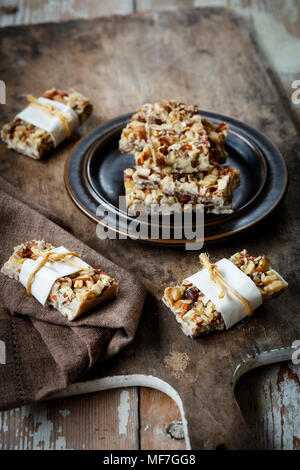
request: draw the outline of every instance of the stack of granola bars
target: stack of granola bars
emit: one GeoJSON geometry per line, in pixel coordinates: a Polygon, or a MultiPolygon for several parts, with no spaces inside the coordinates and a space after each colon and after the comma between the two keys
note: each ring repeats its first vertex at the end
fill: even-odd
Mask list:
{"type": "Polygon", "coordinates": [[[227,154],[225,147],[225,142],[228,128],[225,122],[217,125],[203,118],[199,115],[197,106],[171,101],[162,101],[152,104],[145,104],[132,118],[129,124],[123,129],[120,141],[120,150],[125,153],[134,153],[136,164],[135,168],[127,168],[124,172],[127,210],[130,215],[138,215],[136,213],[163,212],[168,208],[172,211],[177,209],[184,210],[188,207],[194,209],[197,204],[202,204],[207,213],[220,214],[227,214],[232,212],[232,200],[234,190],[238,187],[240,179],[239,170],[233,168],[229,165],[222,165],[226,162],[227,154]]]}

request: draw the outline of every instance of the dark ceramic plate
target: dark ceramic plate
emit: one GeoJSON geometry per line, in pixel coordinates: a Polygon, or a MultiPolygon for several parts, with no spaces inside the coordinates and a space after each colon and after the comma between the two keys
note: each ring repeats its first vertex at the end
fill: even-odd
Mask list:
{"type": "MultiPolygon", "coordinates": [[[[134,155],[125,155],[120,153],[118,149],[118,142],[122,128],[125,127],[132,114],[128,114],[113,120],[95,129],[80,140],[72,150],[65,166],[65,182],[69,195],[78,207],[89,217],[119,234],[131,233],[131,237],[138,238],[148,242],[176,246],[182,246],[186,243],[187,239],[164,239],[160,236],[156,238],[134,235],[130,230],[135,220],[119,207],[119,196],[124,195],[123,172],[125,168],[134,166],[134,155]]],[[[254,129],[232,118],[208,111],[200,111],[201,115],[215,122],[226,121],[230,127],[227,139],[228,163],[241,171],[241,185],[234,193],[233,206],[234,211],[231,215],[205,216],[204,229],[204,239],[205,243],[213,242],[236,234],[251,227],[263,219],[274,210],[281,200],[286,190],[288,177],[286,164],[278,149],[265,137],[254,129]]],[[[146,217],[141,223],[147,228],[146,233],[150,234],[150,219],[146,217]]],[[[171,225],[176,226],[171,219],[171,225]]],[[[164,222],[158,221],[159,225],[164,222]]]]}

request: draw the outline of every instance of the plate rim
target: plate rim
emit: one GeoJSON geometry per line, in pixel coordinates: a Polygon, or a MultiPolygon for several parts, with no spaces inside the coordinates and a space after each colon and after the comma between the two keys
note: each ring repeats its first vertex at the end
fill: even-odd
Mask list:
{"type": "MultiPolygon", "coordinates": [[[[68,154],[64,167],[64,182],[69,196],[73,202],[83,213],[96,222],[117,233],[125,235],[129,238],[156,245],[173,245],[182,246],[188,243],[204,242],[205,243],[213,243],[223,239],[227,239],[235,236],[255,226],[269,216],[279,205],[287,191],[289,180],[288,169],[287,164],[281,152],[277,146],[261,132],[255,128],[233,117],[212,110],[202,109],[198,113],[208,114],[213,118],[217,120],[223,120],[236,126],[238,124],[246,132],[249,130],[256,133],[258,137],[274,148],[281,162],[284,171],[281,191],[276,200],[268,210],[257,219],[233,231],[225,232],[219,234],[206,236],[202,239],[195,239],[191,240],[185,239],[169,239],[171,240],[145,238],[138,236],[132,236],[118,227],[113,227],[99,218],[82,203],[74,192],[69,180],[68,174],[71,159],[78,146],[86,139],[90,138],[100,128],[107,128],[103,136],[110,133],[114,126],[126,119],[128,120],[133,113],[127,113],[110,120],[106,121],[99,125],[93,127],[89,132],[84,135],[73,145],[68,154]]],[[[268,167],[266,173],[264,183],[259,192],[260,195],[268,179],[268,167]]],[[[251,206],[252,199],[245,206],[251,206]]],[[[251,140],[251,144],[257,147],[256,143],[251,140]]],[[[91,142],[90,147],[95,143],[91,142]]],[[[253,199],[257,199],[258,196],[253,199]]]]}

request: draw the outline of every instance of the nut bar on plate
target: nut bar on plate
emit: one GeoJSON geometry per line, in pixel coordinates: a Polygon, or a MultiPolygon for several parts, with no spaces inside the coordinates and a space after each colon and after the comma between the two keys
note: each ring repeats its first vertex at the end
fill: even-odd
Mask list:
{"type": "Polygon", "coordinates": [[[244,250],[233,255],[229,260],[223,259],[214,264],[210,263],[205,254],[200,255],[200,260],[204,261],[202,270],[183,281],[181,285],[166,288],[162,300],[173,312],[183,331],[187,335],[193,337],[216,330],[223,330],[229,328],[247,316],[252,314],[254,309],[258,307],[263,302],[279,295],[289,287],[287,283],[276,271],[271,268],[269,260],[264,256],[251,256],[244,250]]]}
{"type": "Polygon", "coordinates": [[[4,125],[1,131],[2,140],[11,148],[25,155],[34,159],[41,159],[43,155],[51,151],[67,138],[89,117],[92,112],[93,108],[88,98],[73,89],[68,92],[59,90],[52,88],[44,93],[42,97],[36,99],[30,95],[27,97],[29,104],[22,112],[17,115],[11,123],[4,125]]]}
{"type": "Polygon", "coordinates": [[[119,145],[121,152],[130,153],[134,152],[137,166],[142,165],[163,173],[196,173],[200,171],[206,171],[213,167],[214,163],[225,163],[227,155],[224,146],[227,133],[227,125],[223,123],[216,125],[206,120],[202,121],[197,106],[187,105],[173,101],[163,101],[152,104],[145,104],[132,118],[130,123],[123,129],[119,145]]]}
{"type": "Polygon", "coordinates": [[[21,244],[15,247],[12,255],[1,269],[2,273],[22,283],[26,288],[29,295],[33,295],[42,305],[51,306],[55,308],[69,320],[73,320],[83,313],[103,302],[112,299],[117,294],[118,286],[116,281],[100,269],[95,269],[80,259],[78,254],[70,252],[63,247],[54,248],[50,243],[32,240],[21,244]]]}
{"type": "Polygon", "coordinates": [[[124,180],[126,191],[126,195],[128,195],[128,209],[138,199],[150,200],[150,194],[154,200],[159,198],[168,200],[167,196],[174,196],[170,200],[181,203],[203,204],[207,213],[222,214],[232,213],[232,209],[231,205],[234,191],[239,185],[240,179],[240,171],[229,166],[224,166],[216,165],[211,171],[185,175],[172,173],[167,175],[152,171],[148,168],[137,167],[136,169],[129,168],[124,171],[124,180]]]}
{"type": "Polygon", "coordinates": [[[179,212],[189,209],[194,210],[196,205],[191,202],[191,207],[189,207],[187,202],[180,202],[179,198],[175,196],[165,194],[158,189],[144,188],[146,189],[141,188],[132,181],[126,178],[125,182],[126,206],[128,214],[132,216],[136,216],[140,214],[146,215],[151,213],[164,214],[169,214],[175,212],[179,212]]]}

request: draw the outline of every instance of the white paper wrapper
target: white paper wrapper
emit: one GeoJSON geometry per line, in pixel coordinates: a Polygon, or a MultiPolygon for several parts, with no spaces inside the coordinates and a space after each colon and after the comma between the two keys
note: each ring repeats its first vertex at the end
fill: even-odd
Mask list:
{"type": "MultiPolygon", "coordinates": [[[[219,285],[212,281],[209,271],[204,269],[186,279],[197,287],[208,298],[214,303],[217,309],[221,314],[224,320],[225,325],[227,329],[237,323],[248,315],[245,305],[232,293],[225,289],[225,295],[221,300],[219,297],[220,293],[220,289],[219,285]]],[[[253,310],[262,304],[262,297],[259,290],[251,279],[232,263],[226,259],[222,259],[215,263],[220,273],[227,284],[248,301],[253,310]]]]}
{"type": "MultiPolygon", "coordinates": [[[[16,117],[21,119],[30,124],[32,124],[48,132],[52,137],[55,147],[57,147],[66,137],[65,129],[59,117],[48,113],[38,106],[30,105],[17,115],[16,117]]],[[[79,119],[77,114],[71,107],[59,102],[41,97],[37,100],[44,104],[49,104],[63,113],[68,122],[71,133],[79,126],[79,119]]]]}
{"type": "MultiPolygon", "coordinates": [[[[31,293],[41,304],[45,305],[46,302],[52,287],[54,283],[58,278],[74,274],[80,270],[80,269],[69,264],[68,265],[67,260],[64,262],[59,262],[47,263],[37,272],[32,281],[31,288],[31,293]]],[[[23,286],[26,288],[29,276],[42,259],[42,257],[40,257],[36,260],[27,259],[22,265],[19,279],[23,286]]],[[[70,257],[69,259],[85,267],[89,267],[89,265],[77,257],[70,257]]],[[[50,251],[57,253],[66,253],[70,251],[61,246],[50,251]]]]}

